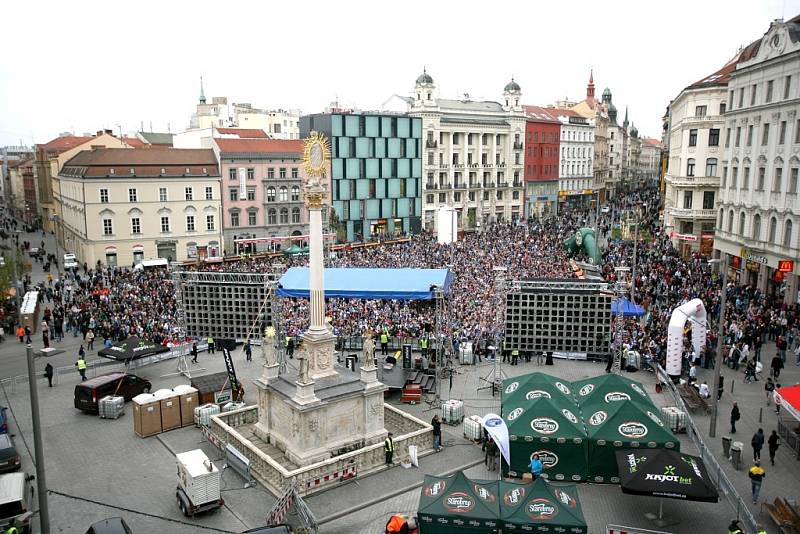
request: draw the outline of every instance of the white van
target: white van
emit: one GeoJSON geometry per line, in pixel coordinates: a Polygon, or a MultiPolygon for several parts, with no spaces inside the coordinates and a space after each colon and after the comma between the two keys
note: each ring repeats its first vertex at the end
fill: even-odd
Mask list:
{"type": "Polygon", "coordinates": [[[64,269],[70,269],[75,268],[79,266],[75,254],[69,253],[65,253],[63,256],[64,269]]]}
{"type": "Polygon", "coordinates": [[[4,475],[0,475],[0,524],[7,525],[11,519],[15,519],[15,526],[22,532],[29,532],[31,520],[33,515],[32,508],[33,487],[31,482],[34,476],[19,472],[4,475]]]}

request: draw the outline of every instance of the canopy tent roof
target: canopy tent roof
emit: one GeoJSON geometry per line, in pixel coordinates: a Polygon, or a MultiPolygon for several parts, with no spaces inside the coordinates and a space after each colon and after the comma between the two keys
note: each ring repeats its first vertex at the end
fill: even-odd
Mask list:
{"type": "Polygon", "coordinates": [[[611,308],[612,314],[615,315],[619,314],[621,308],[623,316],[628,317],[640,317],[645,315],[645,311],[644,308],[629,301],[627,298],[622,297],[619,299],[612,301],[611,308]]]}
{"type": "MultiPolygon", "coordinates": [[[[325,268],[324,273],[325,297],[330,298],[414,300],[431,300],[435,297],[434,287],[441,288],[445,295],[449,295],[454,276],[449,269],[413,269],[409,268],[389,269],[355,268],[325,268]]],[[[293,297],[308,298],[310,293],[309,288],[309,269],[304,267],[292,267],[280,278],[277,295],[281,297],[293,297]]]]}
{"type": "Polygon", "coordinates": [[[523,405],[517,406],[512,409],[504,407],[505,417],[509,435],[513,441],[516,437],[522,439],[532,438],[536,440],[549,441],[556,438],[561,438],[572,440],[578,439],[582,441],[586,436],[583,423],[578,414],[575,406],[563,406],[546,397],[540,397],[530,400],[522,399],[523,405]]]}
{"type": "Polygon", "coordinates": [[[497,482],[472,481],[461,472],[447,477],[425,476],[418,509],[418,524],[421,534],[447,534],[495,531],[498,524],[499,506],[497,495],[497,482]]]}
{"type": "Polygon", "coordinates": [[[101,349],[98,353],[99,356],[122,362],[126,362],[169,351],[168,347],[143,340],[136,336],[129,336],[128,338],[110,347],[101,349]]]}
{"type": "Polygon", "coordinates": [[[778,404],[798,421],[800,421],[800,385],[793,385],[776,389],[774,395],[777,404],[778,404]]]}
{"type": "Polygon", "coordinates": [[[529,374],[511,378],[504,380],[502,386],[502,404],[505,409],[507,405],[512,410],[517,404],[524,405],[524,401],[528,401],[540,397],[548,398],[560,405],[575,406],[573,395],[573,386],[571,382],[540,372],[534,372],[529,374]],[[512,403],[516,404],[511,407],[512,403]]]}
{"type": "Polygon", "coordinates": [[[629,400],[641,405],[645,405],[655,411],[654,405],[641,383],[614,373],[609,373],[573,382],[573,389],[577,403],[581,406],[590,404],[607,403],[629,400]]]}
{"type": "Polygon", "coordinates": [[[637,450],[617,451],[616,457],[622,491],[626,493],[704,502],[718,502],[718,492],[708,474],[701,458],[666,449],[656,450],[637,450]]]}
{"type": "Polygon", "coordinates": [[[577,487],[573,485],[563,485],[555,486],[540,478],[531,484],[521,485],[503,481],[499,481],[499,491],[502,501],[500,511],[503,530],[516,531],[523,525],[537,532],[556,532],[587,533],[588,529],[578,497],[577,487]]]}

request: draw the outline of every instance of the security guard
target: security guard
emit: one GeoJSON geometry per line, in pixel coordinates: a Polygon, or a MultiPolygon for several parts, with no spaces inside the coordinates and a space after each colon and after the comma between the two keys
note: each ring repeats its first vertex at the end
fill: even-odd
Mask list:
{"type": "Polygon", "coordinates": [[[388,466],[392,464],[392,459],[395,445],[392,436],[394,435],[389,431],[384,443],[385,458],[385,462],[388,466]]]}
{"type": "Polygon", "coordinates": [[[512,357],[511,365],[516,365],[518,364],[519,354],[519,350],[515,348],[511,352],[511,359],[512,357]]]}
{"type": "Polygon", "coordinates": [[[420,340],[419,343],[421,351],[421,354],[423,357],[427,356],[428,344],[428,340],[427,336],[423,336],[420,340]]]}
{"type": "Polygon", "coordinates": [[[380,338],[381,348],[381,352],[382,356],[386,356],[388,353],[388,335],[385,329],[384,330],[381,334],[380,338]]]}
{"type": "Polygon", "coordinates": [[[756,534],[767,534],[767,531],[762,524],[757,524],[757,530],[756,534]]]}
{"type": "Polygon", "coordinates": [[[213,337],[209,335],[207,339],[208,351],[209,354],[214,354],[215,352],[215,342],[213,337]]]}
{"type": "Polygon", "coordinates": [[[734,519],[728,527],[728,534],[743,534],[743,532],[740,527],[738,523],[738,519],[734,519]]]}
{"type": "Polygon", "coordinates": [[[86,374],[86,370],[87,366],[85,361],[84,356],[80,355],[76,363],[82,381],[87,381],[86,374]]]}
{"type": "Polygon", "coordinates": [[[15,520],[16,519],[12,518],[9,523],[8,526],[5,531],[5,534],[19,534],[19,530],[16,528],[15,524],[15,520]]]}

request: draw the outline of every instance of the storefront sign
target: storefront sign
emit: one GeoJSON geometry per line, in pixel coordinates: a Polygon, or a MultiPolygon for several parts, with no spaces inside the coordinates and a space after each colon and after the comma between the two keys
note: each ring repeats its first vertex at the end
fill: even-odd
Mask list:
{"type": "Polygon", "coordinates": [[[749,260],[747,260],[746,265],[746,269],[752,272],[759,272],[761,267],[761,263],[755,261],[749,260]]]}
{"type": "Polygon", "coordinates": [[[756,254],[750,251],[745,248],[742,248],[741,255],[745,260],[758,263],[764,265],[768,265],[768,261],[766,257],[756,254]]]}
{"type": "Polygon", "coordinates": [[[697,236],[690,234],[682,234],[675,232],[671,232],[669,237],[676,239],[684,241],[694,242],[698,240],[697,236]]]}
{"type": "Polygon", "coordinates": [[[794,271],[794,260],[778,260],[778,271],[784,273],[790,273],[794,271]]]}

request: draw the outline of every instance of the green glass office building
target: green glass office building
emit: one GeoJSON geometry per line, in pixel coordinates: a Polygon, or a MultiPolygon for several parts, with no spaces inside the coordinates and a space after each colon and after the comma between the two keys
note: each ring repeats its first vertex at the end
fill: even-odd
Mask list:
{"type": "Polygon", "coordinates": [[[331,203],[340,223],[340,235],[349,242],[367,240],[376,237],[419,233],[421,229],[422,200],[421,195],[422,162],[421,157],[422,122],[420,118],[414,118],[399,114],[341,113],[327,113],[303,116],[300,121],[300,132],[303,139],[312,131],[320,132],[330,139],[331,147],[331,203]]]}

